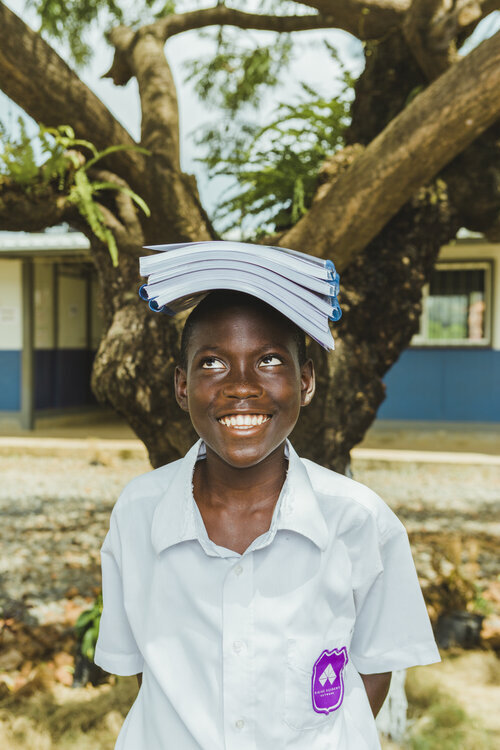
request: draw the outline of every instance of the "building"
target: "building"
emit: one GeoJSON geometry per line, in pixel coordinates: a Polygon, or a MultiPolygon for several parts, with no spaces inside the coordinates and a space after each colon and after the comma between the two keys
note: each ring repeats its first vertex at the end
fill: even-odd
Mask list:
{"type": "MultiPolygon", "coordinates": [[[[36,417],[65,414],[97,407],[90,388],[90,373],[101,330],[96,301],[96,277],[91,261],[88,241],[82,234],[71,232],[49,234],[0,233],[0,423],[14,423],[31,430],[36,417]]],[[[378,413],[378,421],[473,422],[500,423],[500,244],[489,243],[479,236],[462,233],[454,243],[442,248],[431,282],[424,291],[424,309],[419,332],[386,376],[387,396],[378,413]]]]}
{"type": "Polygon", "coordinates": [[[101,329],[96,300],[96,277],[90,257],[89,243],[86,237],[78,233],[69,232],[61,234],[0,233],[0,421],[16,423],[26,429],[33,429],[35,417],[87,408],[96,404],[90,388],[90,376],[93,358],[99,342],[101,329]]]}
{"type": "Polygon", "coordinates": [[[424,289],[423,308],[419,331],[386,376],[387,397],[378,412],[377,419],[440,422],[473,422],[500,423],[500,243],[489,243],[480,236],[474,236],[462,230],[454,242],[442,248],[429,285],[424,289]]]}

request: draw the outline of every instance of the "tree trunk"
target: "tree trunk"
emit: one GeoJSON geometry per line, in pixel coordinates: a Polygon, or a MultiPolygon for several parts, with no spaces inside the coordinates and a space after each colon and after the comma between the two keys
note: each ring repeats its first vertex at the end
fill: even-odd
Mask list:
{"type": "Polygon", "coordinates": [[[422,288],[428,280],[441,246],[455,236],[458,226],[456,214],[450,205],[444,187],[435,184],[420,191],[389,223],[373,242],[346,268],[342,276],[340,301],[344,313],[340,323],[334,324],[336,348],[333,354],[328,354],[315,345],[314,357],[318,379],[317,393],[310,406],[304,410],[293,438],[300,454],[344,474],[349,461],[349,451],[360,441],[376,417],[376,411],[386,396],[382,378],[408,345],[419,324],[422,288]]]}
{"type": "MultiPolygon", "coordinates": [[[[488,177],[470,222],[499,232],[498,141],[494,123],[500,110],[499,84],[500,32],[429,84],[417,63],[423,45],[398,27],[406,8],[396,0],[370,3],[370,18],[359,18],[359,38],[377,38],[367,46],[367,66],[356,86],[356,100],[346,149],[331,160],[311,211],[281,239],[282,244],[340,260],[343,320],[334,326],[337,348],[332,356],[312,345],[318,373],[317,396],[303,414],[293,439],[300,453],[341,472],[347,468],[350,450],[364,435],[386,393],[382,379],[418,329],[422,286],[427,282],[441,246],[453,237],[471,202],[459,174],[464,164],[476,177],[475,162],[485,165],[488,177]],[[381,39],[375,29],[384,17],[393,19],[381,39]],[[437,180],[435,173],[455,157],[437,180]],[[470,156],[482,150],[480,161],[470,156]]],[[[163,47],[176,22],[194,28],[194,15],[181,14],[135,30],[119,26],[109,34],[117,53],[109,74],[119,86],[134,76],[138,82],[142,108],[142,145],[151,152],[149,157],[130,150],[115,153],[95,176],[136,191],[151,207],[151,219],[139,214],[126,194],[107,191],[100,198],[101,210],[119,248],[119,267],[113,267],[107,250],[88,229],[62,189],[56,183],[28,193],[0,178],[0,227],[32,231],[64,220],[89,235],[100,284],[100,303],[105,331],[94,364],[92,383],[97,397],[123,415],[146,445],[153,467],[182,456],[195,437],[188,420],[174,400],[173,373],[177,359],[182,319],[153,314],[138,297],[138,260],[143,244],[209,239],[215,235],[200,202],[194,179],[180,171],[177,101],[175,88],[163,47]]],[[[48,45],[0,2],[0,86],[25,110],[44,124],[71,124],[78,138],[90,140],[100,148],[111,145],[133,145],[133,140],[107,109],[48,45]]],[[[329,0],[306,3],[323,11],[328,25],[334,23],[329,0]]],[[[348,4],[342,26],[357,19],[357,2],[348,4]]],[[[210,15],[225,11],[199,12],[200,27],[210,15]]]]}

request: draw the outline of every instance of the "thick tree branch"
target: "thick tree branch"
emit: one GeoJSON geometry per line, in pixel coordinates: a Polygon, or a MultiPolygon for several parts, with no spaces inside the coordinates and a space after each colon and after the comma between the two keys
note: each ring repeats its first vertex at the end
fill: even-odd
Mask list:
{"type": "Polygon", "coordinates": [[[494,11],[500,9],[500,0],[456,0],[451,7],[440,19],[436,19],[432,33],[436,38],[449,39],[457,39],[460,44],[473,32],[479,22],[488,15],[494,11]]]}
{"type": "MultiPolygon", "coordinates": [[[[49,126],[67,124],[73,127],[77,137],[89,140],[100,149],[117,144],[134,145],[134,141],[104,105],[45,41],[8,8],[0,2],[0,87],[8,96],[37,121],[49,126]]],[[[110,161],[115,169],[134,187],[138,185],[138,177],[144,169],[145,157],[135,152],[123,151],[115,154],[110,161]]]]}
{"type": "Polygon", "coordinates": [[[403,22],[403,31],[407,42],[417,62],[428,80],[433,80],[443,73],[457,58],[456,35],[450,36],[443,22],[447,18],[449,7],[445,0],[413,0],[403,22]],[[436,26],[440,31],[436,34],[436,26]]]}
{"type": "MultiPolygon", "coordinates": [[[[135,76],[139,86],[142,114],[142,134],[141,143],[152,152],[149,162],[149,177],[143,184],[140,194],[147,201],[152,213],[162,217],[163,230],[161,235],[157,235],[155,229],[149,234],[149,227],[145,227],[145,239],[148,243],[184,241],[209,238],[214,234],[208,218],[200,204],[195,179],[181,172],[180,165],[178,108],[175,84],[164,51],[164,40],[158,35],[156,25],[150,25],[135,31],[127,27],[117,27],[111,31],[109,37],[116,50],[115,62],[109,74],[119,83],[117,78],[135,76]]],[[[158,222],[153,222],[152,226],[156,227],[158,222]]]]}
{"type": "Polygon", "coordinates": [[[331,19],[335,27],[347,31],[363,41],[379,39],[401,24],[405,13],[411,5],[411,0],[300,0],[301,4],[317,9],[325,19],[331,19]]]}
{"type": "Polygon", "coordinates": [[[159,20],[155,25],[165,39],[186,31],[213,25],[229,25],[245,29],[266,30],[284,33],[330,27],[334,24],[333,19],[327,20],[319,14],[283,16],[249,13],[222,5],[201,9],[181,14],[170,15],[159,20]]]}
{"type": "Polygon", "coordinates": [[[451,64],[459,59],[457,49],[464,35],[471,32],[483,17],[500,5],[500,0],[458,0],[450,5],[449,0],[414,0],[405,16],[402,28],[407,42],[421,69],[429,80],[433,80],[446,70],[451,64]]]}
{"type": "Polygon", "coordinates": [[[314,247],[314,252],[321,256],[332,255],[340,268],[345,268],[354,256],[374,238],[387,222],[409,199],[419,187],[427,183],[449,162],[492,124],[500,114],[500,31],[457,63],[411,102],[369,145],[346,172],[334,183],[323,198],[315,204],[301,221],[281,238],[282,245],[300,248],[314,247]]]}
{"type": "Polygon", "coordinates": [[[158,29],[154,25],[144,27],[135,32],[126,27],[117,27],[110,32],[109,38],[116,50],[114,66],[107,75],[113,77],[114,82],[120,84],[128,77],[134,75],[138,82],[141,104],[142,117],[141,130],[141,144],[158,157],[162,157],[170,168],[180,171],[179,132],[179,122],[177,96],[174,80],[164,52],[164,40],[158,33],[158,29]]]}
{"type": "Polygon", "coordinates": [[[42,231],[51,226],[55,226],[65,221],[71,224],[78,214],[75,208],[67,199],[67,195],[63,194],[53,185],[34,187],[29,191],[18,184],[2,179],[0,183],[0,228],[5,231],[28,231],[33,232],[42,231]]]}

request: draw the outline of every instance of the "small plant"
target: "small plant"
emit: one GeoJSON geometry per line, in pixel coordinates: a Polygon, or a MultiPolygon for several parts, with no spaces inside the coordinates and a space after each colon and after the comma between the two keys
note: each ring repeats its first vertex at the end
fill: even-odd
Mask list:
{"type": "Polygon", "coordinates": [[[99,625],[103,607],[102,592],[96,598],[91,608],[81,613],[76,622],[75,628],[82,656],[92,662],[94,658],[95,648],[99,632],[99,625]]]}
{"type": "Polygon", "coordinates": [[[55,179],[61,182],[68,167],[68,158],[64,153],[64,146],[53,137],[46,128],[40,127],[38,132],[33,139],[28,135],[25,124],[22,118],[18,118],[19,136],[15,138],[8,134],[4,125],[0,121],[0,175],[13,182],[25,188],[28,193],[32,192],[38,186],[45,186],[55,179]]]}

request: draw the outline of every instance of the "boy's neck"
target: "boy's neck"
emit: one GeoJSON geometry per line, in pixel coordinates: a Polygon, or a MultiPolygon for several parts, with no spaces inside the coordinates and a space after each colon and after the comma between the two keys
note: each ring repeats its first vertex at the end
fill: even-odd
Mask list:
{"type": "Polygon", "coordinates": [[[258,464],[244,468],[235,468],[225,462],[206,445],[206,460],[198,461],[193,480],[194,494],[197,504],[213,510],[231,510],[242,513],[256,511],[268,506],[274,507],[285,480],[288,463],[284,452],[285,444],[282,445],[258,464]]]}

